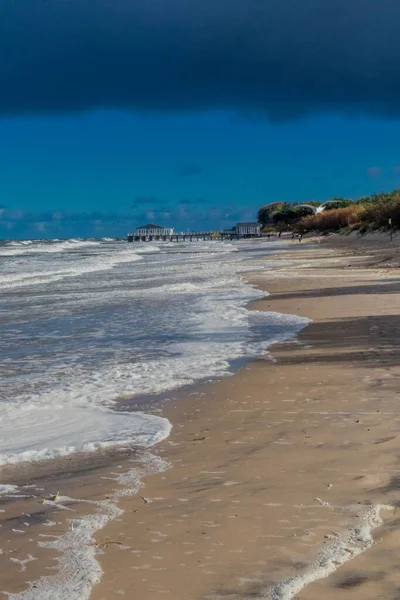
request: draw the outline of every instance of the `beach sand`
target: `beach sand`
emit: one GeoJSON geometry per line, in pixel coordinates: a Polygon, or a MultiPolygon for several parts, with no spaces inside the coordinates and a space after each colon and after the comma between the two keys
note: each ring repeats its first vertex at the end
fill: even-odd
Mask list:
{"type": "MultiPolygon", "coordinates": [[[[124,511],[97,533],[94,547],[103,572],[100,583],[94,586],[90,600],[109,600],[122,597],[152,600],[157,597],[178,600],[268,598],[275,600],[341,600],[399,599],[400,576],[400,532],[398,528],[400,429],[399,392],[400,280],[398,268],[398,244],[380,238],[369,241],[334,239],[325,244],[288,244],[288,253],[297,264],[247,275],[250,281],[270,294],[253,305],[252,309],[302,315],[313,320],[293,341],[273,346],[267,355],[248,364],[230,378],[173,394],[157,409],[173,423],[172,435],[150,452],[167,463],[170,467],[144,479],[144,485],[137,494],[119,498],[118,506],[124,511]]],[[[99,461],[96,469],[77,475],[80,466],[68,465],[53,482],[68,496],[99,501],[114,494],[117,473],[125,473],[135,456],[127,451],[99,461]]],[[[28,554],[26,543],[10,540],[0,573],[0,589],[18,591],[53,565],[56,552],[34,548],[36,537],[43,528],[40,523],[31,527],[29,553],[40,559],[24,565],[14,561],[10,571],[10,558],[28,554]]],[[[65,512],[46,505],[44,518],[65,529],[65,512]]],[[[67,503],[79,512],[94,512],[97,505],[67,503]]],[[[31,511],[34,500],[21,499],[16,512],[31,511]]],[[[0,547],[10,531],[0,533],[0,547]]],[[[49,485],[49,474],[43,476],[45,490],[49,485]]]]}

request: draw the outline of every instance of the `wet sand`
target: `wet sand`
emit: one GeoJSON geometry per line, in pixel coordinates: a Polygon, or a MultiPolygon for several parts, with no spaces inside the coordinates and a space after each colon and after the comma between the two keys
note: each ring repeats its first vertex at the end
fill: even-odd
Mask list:
{"type": "MultiPolygon", "coordinates": [[[[124,511],[98,533],[93,544],[104,573],[99,584],[92,589],[91,600],[109,600],[121,597],[148,599],[168,597],[175,600],[260,598],[309,600],[398,598],[400,553],[397,506],[399,501],[400,412],[398,408],[399,390],[400,281],[396,260],[396,245],[382,262],[380,241],[370,244],[365,252],[362,240],[344,248],[335,240],[319,246],[290,246],[298,264],[248,276],[251,281],[271,294],[253,305],[254,309],[302,315],[313,319],[295,341],[273,346],[269,355],[251,363],[230,378],[174,395],[162,407],[162,414],[174,424],[171,436],[151,451],[169,464],[169,469],[144,479],[145,486],[135,495],[119,498],[118,506],[124,511]],[[373,528],[374,545],[368,533],[373,528]]],[[[115,454],[111,467],[107,461],[82,476],[60,477],[56,483],[68,497],[100,500],[113,495],[118,474],[126,471],[136,456],[130,451],[115,454]]],[[[13,553],[15,533],[0,571],[0,589],[16,591],[54,565],[53,555],[32,547],[42,525],[28,531],[32,542],[31,554],[42,559],[26,563],[24,572],[14,561],[10,572],[10,557],[22,556],[26,549],[25,542],[13,553]]],[[[46,519],[65,528],[64,511],[48,505],[46,519]]],[[[63,504],[76,508],[69,500],[63,504]]]]}

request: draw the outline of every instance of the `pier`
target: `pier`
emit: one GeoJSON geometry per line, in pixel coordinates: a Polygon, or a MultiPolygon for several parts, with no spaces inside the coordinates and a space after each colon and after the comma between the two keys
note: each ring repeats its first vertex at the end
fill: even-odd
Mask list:
{"type": "Polygon", "coordinates": [[[173,228],[160,226],[155,224],[148,224],[137,228],[135,233],[127,233],[127,242],[150,242],[154,241],[175,242],[218,240],[235,240],[249,238],[256,238],[261,237],[260,226],[257,222],[248,222],[246,223],[239,223],[231,229],[227,230],[208,230],[176,233],[173,228]]]}
{"type": "Polygon", "coordinates": [[[127,242],[150,242],[154,241],[175,242],[219,240],[230,240],[239,239],[243,237],[260,237],[253,235],[241,235],[234,231],[200,231],[198,232],[174,233],[170,235],[138,235],[135,233],[128,233],[127,238],[127,242]]]}

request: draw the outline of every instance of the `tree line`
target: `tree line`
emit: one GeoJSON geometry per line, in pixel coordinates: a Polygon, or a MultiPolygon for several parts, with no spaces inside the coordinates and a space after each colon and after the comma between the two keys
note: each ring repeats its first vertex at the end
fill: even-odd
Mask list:
{"type": "Polygon", "coordinates": [[[389,192],[378,193],[355,200],[348,199],[341,197],[336,197],[325,203],[314,201],[307,202],[310,207],[304,206],[299,203],[281,202],[276,202],[262,206],[258,212],[258,220],[264,232],[290,230],[296,232],[305,233],[309,231],[330,232],[345,230],[349,231],[357,230],[363,233],[374,230],[400,229],[400,189],[389,192]],[[321,211],[311,209],[320,207],[321,211]]]}

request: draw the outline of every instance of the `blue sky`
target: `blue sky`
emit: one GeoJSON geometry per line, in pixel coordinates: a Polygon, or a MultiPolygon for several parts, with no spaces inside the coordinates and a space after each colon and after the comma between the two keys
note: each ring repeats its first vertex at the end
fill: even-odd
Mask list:
{"type": "Polygon", "coordinates": [[[262,6],[254,0],[221,0],[218,11],[210,0],[194,1],[189,12],[181,0],[159,1],[162,16],[147,11],[148,4],[138,0],[91,3],[21,0],[0,13],[0,50],[5,58],[0,69],[0,238],[91,236],[119,236],[149,220],[178,228],[230,227],[238,220],[254,219],[260,205],[279,200],[292,201],[325,200],[338,195],[354,198],[377,191],[400,187],[400,108],[398,104],[400,42],[392,22],[400,10],[389,0],[372,0],[362,14],[343,0],[327,0],[324,12],[314,0],[303,0],[303,9],[310,17],[300,34],[294,4],[284,0],[278,5],[268,0],[262,6]],[[323,32],[327,27],[330,33],[329,42],[323,32]]]}
{"type": "Polygon", "coordinates": [[[93,235],[124,235],[127,229],[151,221],[174,225],[180,229],[231,226],[239,219],[253,219],[257,210],[262,204],[278,200],[292,201],[323,200],[339,195],[354,198],[376,191],[400,187],[400,155],[398,147],[400,136],[400,121],[322,116],[274,124],[264,117],[250,117],[225,111],[197,114],[147,116],[113,111],[103,111],[76,116],[0,119],[0,203],[3,208],[1,237],[93,235]]]}

